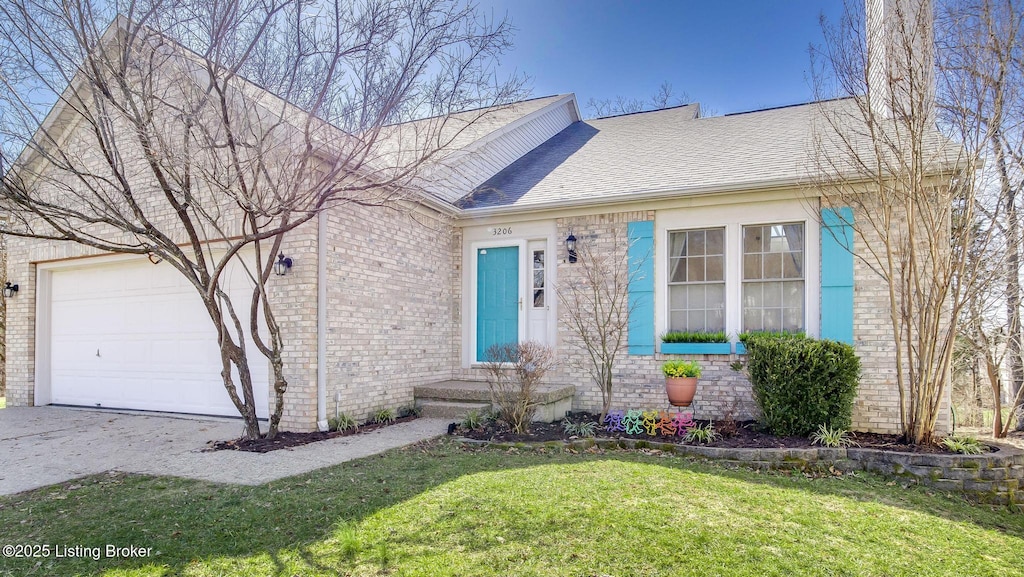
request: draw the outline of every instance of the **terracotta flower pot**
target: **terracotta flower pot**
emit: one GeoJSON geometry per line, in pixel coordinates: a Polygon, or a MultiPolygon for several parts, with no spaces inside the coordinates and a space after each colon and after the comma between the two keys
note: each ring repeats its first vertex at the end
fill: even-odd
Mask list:
{"type": "Polygon", "coordinates": [[[686,407],[690,406],[696,391],[698,379],[695,377],[666,377],[666,391],[671,405],[675,406],[686,407]]]}

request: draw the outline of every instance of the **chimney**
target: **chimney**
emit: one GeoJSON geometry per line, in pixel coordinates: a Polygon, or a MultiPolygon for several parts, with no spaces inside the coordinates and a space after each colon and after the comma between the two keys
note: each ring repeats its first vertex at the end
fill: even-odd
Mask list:
{"type": "Polygon", "coordinates": [[[935,85],[934,66],[934,16],[932,0],[865,0],[867,36],[867,69],[868,95],[872,109],[886,118],[924,115],[931,116],[934,110],[935,85]]]}

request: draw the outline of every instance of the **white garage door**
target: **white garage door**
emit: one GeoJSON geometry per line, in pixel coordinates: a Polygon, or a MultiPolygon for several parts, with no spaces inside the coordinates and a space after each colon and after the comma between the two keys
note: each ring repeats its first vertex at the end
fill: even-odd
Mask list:
{"type": "MultiPolygon", "coordinates": [[[[238,415],[222,384],[220,359],[215,330],[194,288],[169,263],[153,264],[145,259],[54,270],[51,275],[50,358],[51,403],[217,415],[238,415]]],[[[267,416],[269,365],[250,342],[248,349],[258,415],[267,416]]],[[[225,285],[236,306],[248,302],[252,284],[240,266],[230,270],[225,285]]],[[[243,314],[247,315],[248,305],[242,305],[243,314]]]]}

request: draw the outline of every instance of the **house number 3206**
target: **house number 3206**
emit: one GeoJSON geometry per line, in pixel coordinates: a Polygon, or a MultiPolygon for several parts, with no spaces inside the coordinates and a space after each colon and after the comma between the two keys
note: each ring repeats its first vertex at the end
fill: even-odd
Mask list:
{"type": "Polygon", "coordinates": [[[492,236],[497,236],[512,235],[512,227],[491,227],[492,236]]]}

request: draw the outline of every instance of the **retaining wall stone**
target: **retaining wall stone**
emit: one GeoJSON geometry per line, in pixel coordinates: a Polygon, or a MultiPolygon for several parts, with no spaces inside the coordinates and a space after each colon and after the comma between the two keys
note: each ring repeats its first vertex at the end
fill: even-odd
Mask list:
{"type": "Polygon", "coordinates": [[[944,492],[958,492],[977,502],[1002,505],[1024,505],[1024,491],[1020,490],[1024,472],[1024,451],[1011,446],[996,445],[997,451],[981,455],[962,455],[909,453],[860,448],[731,448],[684,445],[639,439],[612,439],[603,438],[547,442],[541,444],[492,442],[463,439],[467,443],[490,445],[499,448],[530,448],[536,446],[582,450],[597,447],[604,449],[654,449],[673,454],[718,460],[728,464],[763,469],[827,469],[831,467],[841,471],[861,470],[909,479],[944,492]]]}

